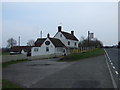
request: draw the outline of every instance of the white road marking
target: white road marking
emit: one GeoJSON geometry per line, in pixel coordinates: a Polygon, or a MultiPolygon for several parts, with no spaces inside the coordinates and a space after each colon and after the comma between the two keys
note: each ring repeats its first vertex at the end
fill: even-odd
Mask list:
{"type": "Polygon", "coordinates": [[[106,54],[105,56],[107,65],[109,70],[110,75],[112,80],[113,86],[115,88],[117,88],[117,85],[113,77],[112,72],[108,63],[107,58],[108,55],[105,49],[104,50],[106,54]],[[106,57],[106,55],[107,55],[107,56],[106,57]]]}
{"type": "Polygon", "coordinates": [[[114,69],[115,69],[114,65],[113,68],[114,69]]]}
{"type": "Polygon", "coordinates": [[[118,76],[119,73],[116,71],[115,72],[118,76]]]}
{"type": "Polygon", "coordinates": [[[113,63],[109,63],[112,65],[113,67],[113,63]]]}
{"type": "Polygon", "coordinates": [[[110,59],[110,58],[107,54],[109,61],[110,59]]]}
{"type": "Polygon", "coordinates": [[[110,56],[109,58],[107,51],[104,49],[105,52],[109,60],[110,60],[110,56]]]}
{"type": "Polygon", "coordinates": [[[108,61],[111,62],[111,60],[108,61]]]}

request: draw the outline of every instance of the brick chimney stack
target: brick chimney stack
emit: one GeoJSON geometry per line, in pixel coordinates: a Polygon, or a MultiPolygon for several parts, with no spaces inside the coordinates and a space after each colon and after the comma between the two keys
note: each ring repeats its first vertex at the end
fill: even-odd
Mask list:
{"type": "Polygon", "coordinates": [[[62,30],[62,26],[58,26],[58,32],[61,32],[62,30]]]}
{"type": "Polygon", "coordinates": [[[51,37],[50,36],[49,32],[47,35],[47,38],[51,37]]]}
{"type": "Polygon", "coordinates": [[[71,34],[74,35],[74,31],[71,31],[71,34]]]}

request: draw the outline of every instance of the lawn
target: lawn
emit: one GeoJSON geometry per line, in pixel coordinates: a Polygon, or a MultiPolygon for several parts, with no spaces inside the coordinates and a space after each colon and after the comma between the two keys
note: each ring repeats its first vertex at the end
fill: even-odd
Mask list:
{"type": "Polygon", "coordinates": [[[60,60],[58,61],[68,61],[66,62],[74,61],[86,58],[93,57],[97,56],[102,55],[104,54],[104,50],[99,48],[92,50],[80,53],[74,54],[70,54],[64,57],[60,60]]]}
{"type": "Polygon", "coordinates": [[[3,78],[2,83],[2,88],[3,90],[9,88],[21,88],[22,89],[20,86],[8,80],[4,80],[3,78]]]}
{"type": "Polygon", "coordinates": [[[28,59],[20,59],[22,60],[18,60],[6,62],[2,63],[2,68],[4,68],[12,64],[14,64],[22,62],[28,61],[28,59]]]}

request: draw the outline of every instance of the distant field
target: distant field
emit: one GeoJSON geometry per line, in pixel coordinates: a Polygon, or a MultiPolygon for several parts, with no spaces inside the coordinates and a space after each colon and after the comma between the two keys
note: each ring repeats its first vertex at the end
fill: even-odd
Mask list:
{"type": "Polygon", "coordinates": [[[96,56],[103,55],[104,54],[104,50],[99,48],[92,50],[80,53],[75,54],[71,54],[64,57],[63,59],[59,60],[60,61],[69,61],[67,62],[71,61],[74,61],[82,59],[96,56]]]}

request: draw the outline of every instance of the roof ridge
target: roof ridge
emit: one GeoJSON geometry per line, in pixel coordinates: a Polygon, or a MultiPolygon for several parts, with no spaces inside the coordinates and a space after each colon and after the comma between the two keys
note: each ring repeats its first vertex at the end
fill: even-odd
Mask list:
{"type": "Polygon", "coordinates": [[[55,39],[59,40],[61,39],[55,38],[54,37],[49,39],[55,39]]]}
{"type": "Polygon", "coordinates": [[[63,31],[60,32],[71,34],[71,33],[63,31]]]}

